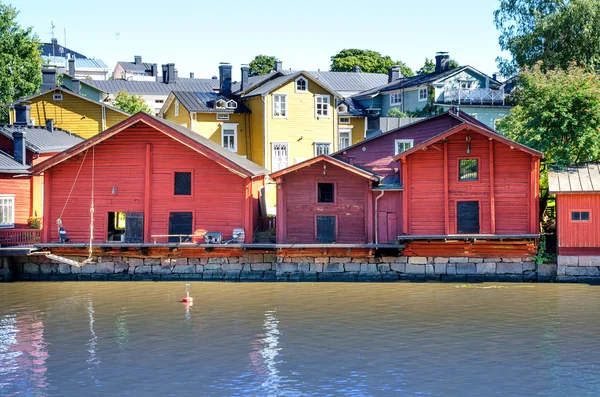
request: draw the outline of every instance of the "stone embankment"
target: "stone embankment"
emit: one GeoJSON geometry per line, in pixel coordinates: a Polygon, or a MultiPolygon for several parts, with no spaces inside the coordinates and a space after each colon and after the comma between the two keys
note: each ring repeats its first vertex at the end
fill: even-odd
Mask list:
{"type": "Polygon", "coordinates": [[[600,256],[558,256],[557,261],[557,276],[555,280],[565,282],[593,282],[600,279],[600,256]]]}
{"type": "MultiPolygon", "coordinates": [[[[385,282],[402,281],[483,282],[525,282],[548,281],[593,282],[594,278],[600,281],[599,267],[567,263],[556,265],[537,265],[529,258],[478,258],[456,257],[407,257],[399,256],[360,258],[333,256],[284,257],[273,254],[247,254],[243,256],[189,258],[185,257],[165,258],[112,256],[95,258],[95,263],[79,267],[53,262],[41,256],[3,258],[0,267],[0,280],[82,281],[177,280],[270,281],[360,281],[385,282]]],[[[85,259],[80,257],[70,257],[76,260],[85,259]]]]}

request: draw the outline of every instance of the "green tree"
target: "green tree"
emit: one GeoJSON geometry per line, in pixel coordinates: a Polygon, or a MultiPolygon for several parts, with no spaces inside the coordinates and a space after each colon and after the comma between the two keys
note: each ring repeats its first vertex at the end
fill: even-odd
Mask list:
{"type": "Polygon", "coordinates": [[[370,50],[350,49],[344,49],[337,54],[331,57],[331,71],[353,71],[354,66],[360,66],[361,72],[370,73],[387,73],[390,67],[396,65],[400,66],[402,74],[406,77],[414,76],[414,72],[402,61],[395,61],[389,56],[383,56],[378,52],[370,50]]]}
{"type": "Polygon", "coordinates": [[[387,117],[407,118],[410,116],[405,112],[401,111],[400,108],[395,107],[391,107],[388,112],[387,117]]]}
{"type": "Polygon", "coordinates": [[[137,95],[129,94],[123,90],[117,93],[115,97],[114,104],[115,107],[125,112],[133,115],[139,112],[144,112],[149,114],[153,114],[153,111],[143,99],[137,95]]]}
{"type": "Polygon", "coordinates": [[[40,44],[37,36],[32,33],[32,28],[22,28],[17,22],[18,11],[13,7],[0,2],[0,122],[8,122],[8,109],[4,106],[16,100],[36,93],[39,89],[42,81],[41,70],[42,61],[39,48],[40,44]]]}
{"type": "Polygon", "coordinates": [[[257,55],[249,64],[249,76],[257,76],[267,74],[275,69],[276,56],[261,55],[257,55]]]}
{"type": "Polygon", "coordinates": [[[600,4],[600,0],[500,0],[500,8],[494,12],[495,25],[500,32],[499,42],[501,49],[511,52],[512,60],[498,58],[500,71],[506,76],[514,75],[520,68],[531,67],[539,61],[543,61],[543,68],[548,70],[558,68],[567,69],[572,61],[589,71],[597,71],[600,66],[600,4]]]}
{"type": "Polygon", "coordinates": [[[572,65],[565,70],[559,69],[545,72],[539,63],[532,68],[525,69],[519,74],[518,87],[511,98],[516,105],[511,110],[510,114],[498,122],[498,129],[510,138],[544,153],[544,161],[548,164],[563,166],[580,162],[600,160],[600,78],[598,74],[586,72],[583,68],[572,65]]]}
{"type": "MultiPolygon", "coordinates": [[[[423,66],[417,71],[417,75],[421,75],[433,73],[435,72],[435,65],[436,67],[435,59],[432,59],[426,58],[423,66]]],[[[459,66],[458,62],[454,59],[450,59],[449,61],[449,65],[450,69],[458,68],[459,66]]]]}

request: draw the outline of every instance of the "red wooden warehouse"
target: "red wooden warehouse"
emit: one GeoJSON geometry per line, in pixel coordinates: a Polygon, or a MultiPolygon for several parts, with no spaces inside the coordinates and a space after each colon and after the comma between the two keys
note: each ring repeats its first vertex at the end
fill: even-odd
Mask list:
{"type": "Polygon", "coordinates": [[[180,241],[180,236],[201,235],[207,232],[221,233],[224,239],[231,238],[235,229],[244,229],[246,242],[252,241],[259,214],[259,194],[264,185],[265,169],[189,130],[174,123],[139,112],[130,118],[52,158],[31,168],[31,172],[37,175],[43,173],[45,178],[44,224],[42,242],[59,242],[57,220],[61,220],[71,242],[87,242],[90,237],[90,209],[93,197],[94,204],[93,235],[95,242],[151,243],[155,242],[180,241]]]}
{"type": "Polygon", "coordinates": [[[498,249],[498,242],[509,240],[518,245],[530,241],[520,247],[522,255],[529,254],[539,233],[538,212],[539,164],[541,153],[511,141],[462,112],[452,111],[378,135],[334,154],[332,158],[324,157],[304,162],[272,174],[278,185],[278,242],[316,242],[323,238],[329,242],[362,243],[380,243],[407,242],[406,253],[427,256],[443,255],[443,247],[450,247],[449,255],[487,255],[498,249]],[[453,241],[470,240],[488,240],[488,249],[479,244],[477,253],[462,243],[452,245],[453,241]],[[332,203],[320,202],[324,196],[332,203]]]}
{"type": "MultiPolygon", "coordinates": [[[[600,256],[600,222],[598,217],[600,213],[600,163],[585,163],[562,170],[549,172],[549,189],[551,193],[556,195],[557,221],[557,242],[559,258],[567,256],[572,257],[581,257],[600,256]]],[[[596,259],[596,263],[600,263],[600,259],[596,259]]]]}

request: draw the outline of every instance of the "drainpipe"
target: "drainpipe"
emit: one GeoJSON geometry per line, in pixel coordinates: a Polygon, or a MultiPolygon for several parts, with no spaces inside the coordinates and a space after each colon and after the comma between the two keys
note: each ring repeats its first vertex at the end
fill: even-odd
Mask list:
{"type": "Polygon", "coordinates": [[[384,195],[385,191],[386,190],[382,190],[380,195],[376,197],[375,202],[375,244],[378,244],[378,202],[380,198],[384,195]]]}
{"type": "Polygon", "coordinates": [[[267,154],[268,150],[267,145],[268,147],[267,138],[267,109],[265,95],[261,96],[261,97],[263,104],[263,118],[264,116],[263,125],[263,140],[264,144],[263,157],[263,164],[264,168],[266,168],[270,170],[271,168],[267,168],[267,154]]]}

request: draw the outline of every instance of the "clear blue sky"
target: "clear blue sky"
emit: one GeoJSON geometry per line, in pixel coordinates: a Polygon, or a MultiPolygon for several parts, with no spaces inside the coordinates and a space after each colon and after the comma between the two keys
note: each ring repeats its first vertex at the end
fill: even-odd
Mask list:
{"type": "Polygon", "coordinates": [[[239,65],[250,61],[257,54],[275,55],[283,61],[284,69],[328,70],[331,56],[345,48],[370,49],[403,61],[414,70],[421,67],[426,57],[433,57],[436,51],[446,51],[462,65],[467,64],[489,74],[496,71],[496,57],[501,54],[498,44],[498,34],[493,23],[493,12],[498,6],[497,0],[457,0],[452,2],[439,0],[362,1],[350,0],[343,1],[311,0],[293,1],[237,0],[161,1],[151,0],[141,1],[79,2],[60,0],[5,0],[20,10],[19,20],[22,26],[32,26],[43,42],[51,39],[51,19],[56,26],[55,34],[60,44],[64,44],[64,28],[67,34],[67,47],[91,57],[101,58],[112,70],[118,60],[133,60],[134,55],[142,55],[144,61],[160,64],[174,62],[181,77],[195,71],[196,77],[208,77],[217,74],[218,62],[230,62],[234,67],[234,79],[239,78],[239,65]]]}

